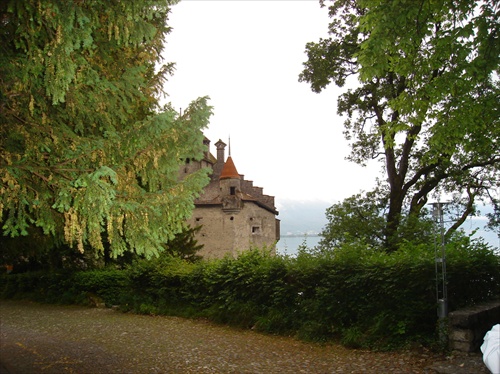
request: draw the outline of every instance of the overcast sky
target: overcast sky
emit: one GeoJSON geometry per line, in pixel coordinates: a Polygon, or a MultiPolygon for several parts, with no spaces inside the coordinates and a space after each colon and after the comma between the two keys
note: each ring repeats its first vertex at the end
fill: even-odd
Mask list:
{"type": "MultiPolygon", "coordinates": [[[[293,199],[299,204],[309,201],[323,215],[325,208],[362,190],[372,189],[381,167],[376,162],[367,169],[345,160],[350,149],[342,133],[344,120],[337,115],[337,96],[344,91],[332,85],[320,94],[313,93],[307,83],[298,83],[298,76],[306,59],[305,44],[327,36],[328,14],[327,8],[321,8],[317,0],[274,1],[242,0],[219,1],[201,0],[183,0],[172,8],[169,25],[174,29],[166,38],[165,61],[176,63],[175,75],[169,79],[165,88],[175,108],[186,108],[189,102],[200,96],[209,96],[215,111],[205,135],[212,141],[211,153],[216,154],[214,144],[221,138],[226,144],[230,135],[232,157],[239,172],[256,185],[264,188],[264,193],[275,196],[277,208],[284,214],[294,209],[293,199]]],[[[479,222],[481,226],[486,222],[483,216],[467,222],[466,230],[471,230],[479,222]]],[[[495,235],[488,232],[493,246],[500,245],[495,235]]]]}
{"type": "Polygon", "coordinates": [[[174,28],[168,37],[164,55],[166,61],[176,63],[176,71],[165,87],[175,108],[186,108],[189,102],[200,96],[209,96],[215,111],[205,135],[211,140],[211,151],[215,154],[214,144],[220,137],[226,144],[231,137],[231,155],[239,172],[256,185],[264,188],[264,193],[275,196],[278,204],[286,199],[302,200],[319,200],[334,202],[371,187],[378,172],[378,166],[366,169],[344,160],[349,153],[349,148],[342,134],[344,120],[336,114],[336,98],[342,91],[332,85],[320,94],[313,93],[307,83],[298,83],[298,76],[306,59],[305,44],[326,36],[329,20],[326,8],[320,8],[319,2],[314,0],[284,1],[205,1],[185,0],[173,6],[169,24],[174,28]]]}

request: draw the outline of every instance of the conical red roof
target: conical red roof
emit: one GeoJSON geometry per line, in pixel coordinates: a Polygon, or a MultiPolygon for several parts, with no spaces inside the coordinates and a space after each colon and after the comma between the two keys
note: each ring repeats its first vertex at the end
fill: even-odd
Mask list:
{"type": "Polygon", "coordinates": [[[230,155],[226,161],[224,165],[220,175],[220,179],[240,179],[240,176],[236,169],[236,168],[232,159],[230,155]]]}

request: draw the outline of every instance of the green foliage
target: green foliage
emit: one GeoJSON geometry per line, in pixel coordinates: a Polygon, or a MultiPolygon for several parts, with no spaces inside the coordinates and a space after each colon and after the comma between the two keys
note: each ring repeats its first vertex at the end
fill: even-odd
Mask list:
{"type": "Polygon", "coordinates": [[[51,272],[44,271],[20,273],[2,277],[0,296],[4,298],[28,298],[36,301],[54,303],[62,303],[66,304],[77,303],[89,305],[94,304],[94,297],[102,299],[108,306],[120,304],[128,297],[127,291],[130,287],[128,274],[124,271],[108,269],[103,270],[87,271],[73,273],[65,271],[51,272]]]}
{"type": "Polygon", "coordinates": [[[129,287],[130,281],[127,272],[113,269],[105,269],[101,270],[94,270],[82,272],[76,272],[71,278],[71,286],[75,291],[80,293],[75,295],[80,300],[87,300],[89,296],[94,295],[100,298],[109,306],[122,304],[127,297],[124,291],[129,287]]]}
{"type": "Polygon", "coordinates": [[[28,298],[35,301],[46,302],[51,302],[74,303],[77,299],[72,291],[71,276],[67,273],[58,273],[37,271],[39,272],[30,272],[10,275],[1,277],[1,287],[2,285],[1,296],[4,298],[28,298]]]}
{"type": "Polygon", "coordinates": [[[488,213],[487,216],[489,219],[488,226],[487,224],[487,229],[497,233],[497,235],[500,239],[500,200],[494,200],[494,204],[493,206],[494,210],[492,213],[488,213]]]}
{"type": "Polygon", "coordinates": [[[164,245],[165,249],[164,253],[171,256],[176,256],[188,261],[193,262],[199,261],[202,257],[196,254],[203,248],[203,245],[199,244],[195,238],[196,233],[200,231],[201,225],[193,228],[187,227],[180,232],[175,235],[173,239],[169,241],[164,245]]]}
{"type": "Polygon", "coordinates": [[[159,101],[167,75],[173,70],[173,64],[160,65],[165,35],[170,31],[167,22],[170,5],[176,1],[162,0],[144,0],[131,2],[79,1],[61,2],[54,0],[35,3],[27,0],[11,0],[0,3],[0,80],[0,221],[4,235],[15,237],[30,234],[30,227],[39,227],[45,235],[51,235],[82,252],[89,248],[101,256],[106,250],[114,258],[128,251],[149,257],[162,252],[162,245],[179,232],[194,206],[192,202],[208,181],[207,172],[202,170],[178,182],[178,171],[182,158],[202,158],[204,150],[202,130],[207,124],[212,111],[205,98],[196,99],[181,115],[169,105],[161,107],[159,101]]]}
{"type": "MultiPolygon", "coordinates": [[[[154,315],[161,314],[208,318],[214,321],[270,333],[293,335],[305,340],[316,341],[338,340],[347,346],[382,349],[402,348],[407,343],[430,343],[435,337],[437,317],[436,310],[434,248],[406,243],[396,252],[388,254],[359,243],[347,243],[334,251],[314,253],[303,251],[295,258],[284,256],[271,256],[267,251],[257,250],[247,252],[235,259],[229,258],[207,262],[190,263],[175,257],[163,256],[159,259],[138,261],[126,270],[99,270],[76,273],[29,273],[0,276],[0,290],[2,297],[14,297],[29,296],[41,301],[89,302],[89,295],[95,295],[108,305],[120,304],[122,310],[154,315]]],[[[450,310],[467,305],[471,305],[500,296],[500,258],[484,245],[459,237],[447,246],[450,310]]]]}
{"type": "Polygon", "coordinates": [[[453,226],[454,231],[474,210],[475,201],[495,199],[495,191],[500,184],[498,177],[500,158],[498,147],[500,140],[499,106],[500,26],[498,8],[495,1],[460,0],[448,3],[439,2],[405,2],[390,0],[333,0],[329,2],[323,0],[322,5],[329,4],[329,13],[332,21],[329,27],[330,37],[305,46],[308,59],[299,80],[310,83],[312,90],[318,92],[332,82],[341,88],[349,78],[359,78],[359,86],[348,90],[338,99],[338,113],[346,116],[344,135],[351,145],[351,160],[363,165],[373,159],[381,159],[385,166],[385,177],[388,202],[384,228],[379,234],[384,237],[386,250],[395,251],[401,239],[398,233],[405,212],[419,218],[430,195],[442,192],[449,194],[459,191],[465,201],[458,224],[453,226]]]}
{"type": "Polygon", "coordinates": [[[325,248],[330,249],[352,241],[358,241],[376,247],[380,247],[384,240],[382,234],[385,220],[384,215],[387,204],[385,197],[377,196],[374,191],[363,196],[360,194],[355,195],[339,203],[332,205],[326,212],[326,216],[328,223],[324,228],[321,234],[323,238],[320,243],[320,248],[325,248]]]}
{"type": "MultiPolygon", "coordinates": [[[[327,223],[321,232],[322,239],[315,251],[331,251],[338,247],[345,247],[346,245],[360,243],[377,250],[385,249],[385,239],[383,234],[386,222],[386,216],[388,208],[388,196],[376,190],[362,195],[357,194],[329,207],[326,212],[327,223]]],[[[435,223],[429,215],[423,215],[428,212],[424,209],[420,218],[405,212],[401,214],[398,230],[394,234],[401,246],[406,242],[410,242],[416,245],[421,244],[432,245],[435,241],[437,229],[435,223]]]]}
{"type": "MultiPolygon", "coordinates": [[[[286,310],[295,296],[291,287],[286,281],[286,262],[279,258],[272,256],[269,251],[256,249],[242,253],[237,259],[226,258],[222,260],[213,262],[206,266],[206,271],[202,280],[207,286],[203,295],[196,293],[200,297],[201,304],[209,306],[209,314],[212,318],[244,327],[261,326],[268,313],[272,315],[278,310],[286,310]],[[239,318],[235,318],[235,314],[239,314],[239,318]]],[[[284,327],[273,324],[273,328],[281,329],[284,327]]]]}
{"type": "Polygon", "coordinates": [[[460,237],[447,245],[447,261],[450,265],[447,266],[447,275],[449,283],[448,288],[448,293],[450,301],[450,309],[457,309],[466,306],[473,305],[487,299],[499,296],[500,284],[498,278],[498,269],[500,262],[500,256],[496,255],[487,244],[481,241],[472,241],[468,238],[460,237]],[[472,278],[464,278],[463,274],[474,273],[478,276],[472,278]]]}

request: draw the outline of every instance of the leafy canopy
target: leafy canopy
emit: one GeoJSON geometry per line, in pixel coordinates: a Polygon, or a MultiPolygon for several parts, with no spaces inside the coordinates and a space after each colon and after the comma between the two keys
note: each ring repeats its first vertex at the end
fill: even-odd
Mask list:
{"type": "Polygon", "coordinates": [[[308,57],[299,79],[309,83],[313,91],[318,92],[331,83],[341,87],[351,78],[358,78],[358,87],[348,89],[338,99],[338,114],[346,116],[344,133],[352,148],[350,160],[362,164],[372,159],[380,159],[384,165],[388,201],[385,226],[382,232],[387,249],[394,250],[401,239],[399,233],[405,208],[409,215],[419,217],[431,194],[444,194],[460,193],[464,205],[455,229],[471,214],[475,213],[475,202],[486,198],[498,205],[498,200],[500,152],[500,86],[499,73],[500,51],[500,9],[497,1],[452,0],[429,1],[381,0],[333,0],[328,7],[332,22],[329,27],[330,37],[305,46],[308,57]]]}
{"type": "Polygon", "coordinates": [[[49,1],[11,0],[0,3],[0,180],[0,220],[4,235],[14,236],[27,235],[29,227],[38,227],[46,234],[58,237],[82,251],[89,247],[102,253],[107,245],[114,258],[128,250],[150,257],[162,249],[162,245],[183,230],[184,222],[194,207],[193,200],[208,181],[206,171],[202,170],[178,181],[179,163],[186,158],[201,158],[204,150],[202,130],[208,123],[212,111],[205,98],[196,99],[181,116],[169,105],[160,108],[159,100],[166,78],[173,68],[172,64],[160,64],[164,40],[170,29],[167,25],[170,6],[177,1],[167,0],[113,1],[49,1]]]}

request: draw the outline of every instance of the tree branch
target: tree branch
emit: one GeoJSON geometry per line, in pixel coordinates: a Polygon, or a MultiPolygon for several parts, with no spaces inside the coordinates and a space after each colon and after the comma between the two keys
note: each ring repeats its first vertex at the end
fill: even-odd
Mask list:
{"type": "Polygon", "coordinates": [[[474,200],[477,195],[479,191],[479,189],[473,192],[470,186],[468,186],[467,189],[467,193],[469,198],[465,209],[459,219],[455,221],[453,225],[446,231],[445,236],[447,238],[461,226],[472,212],[474,212],[474,200]]]}

